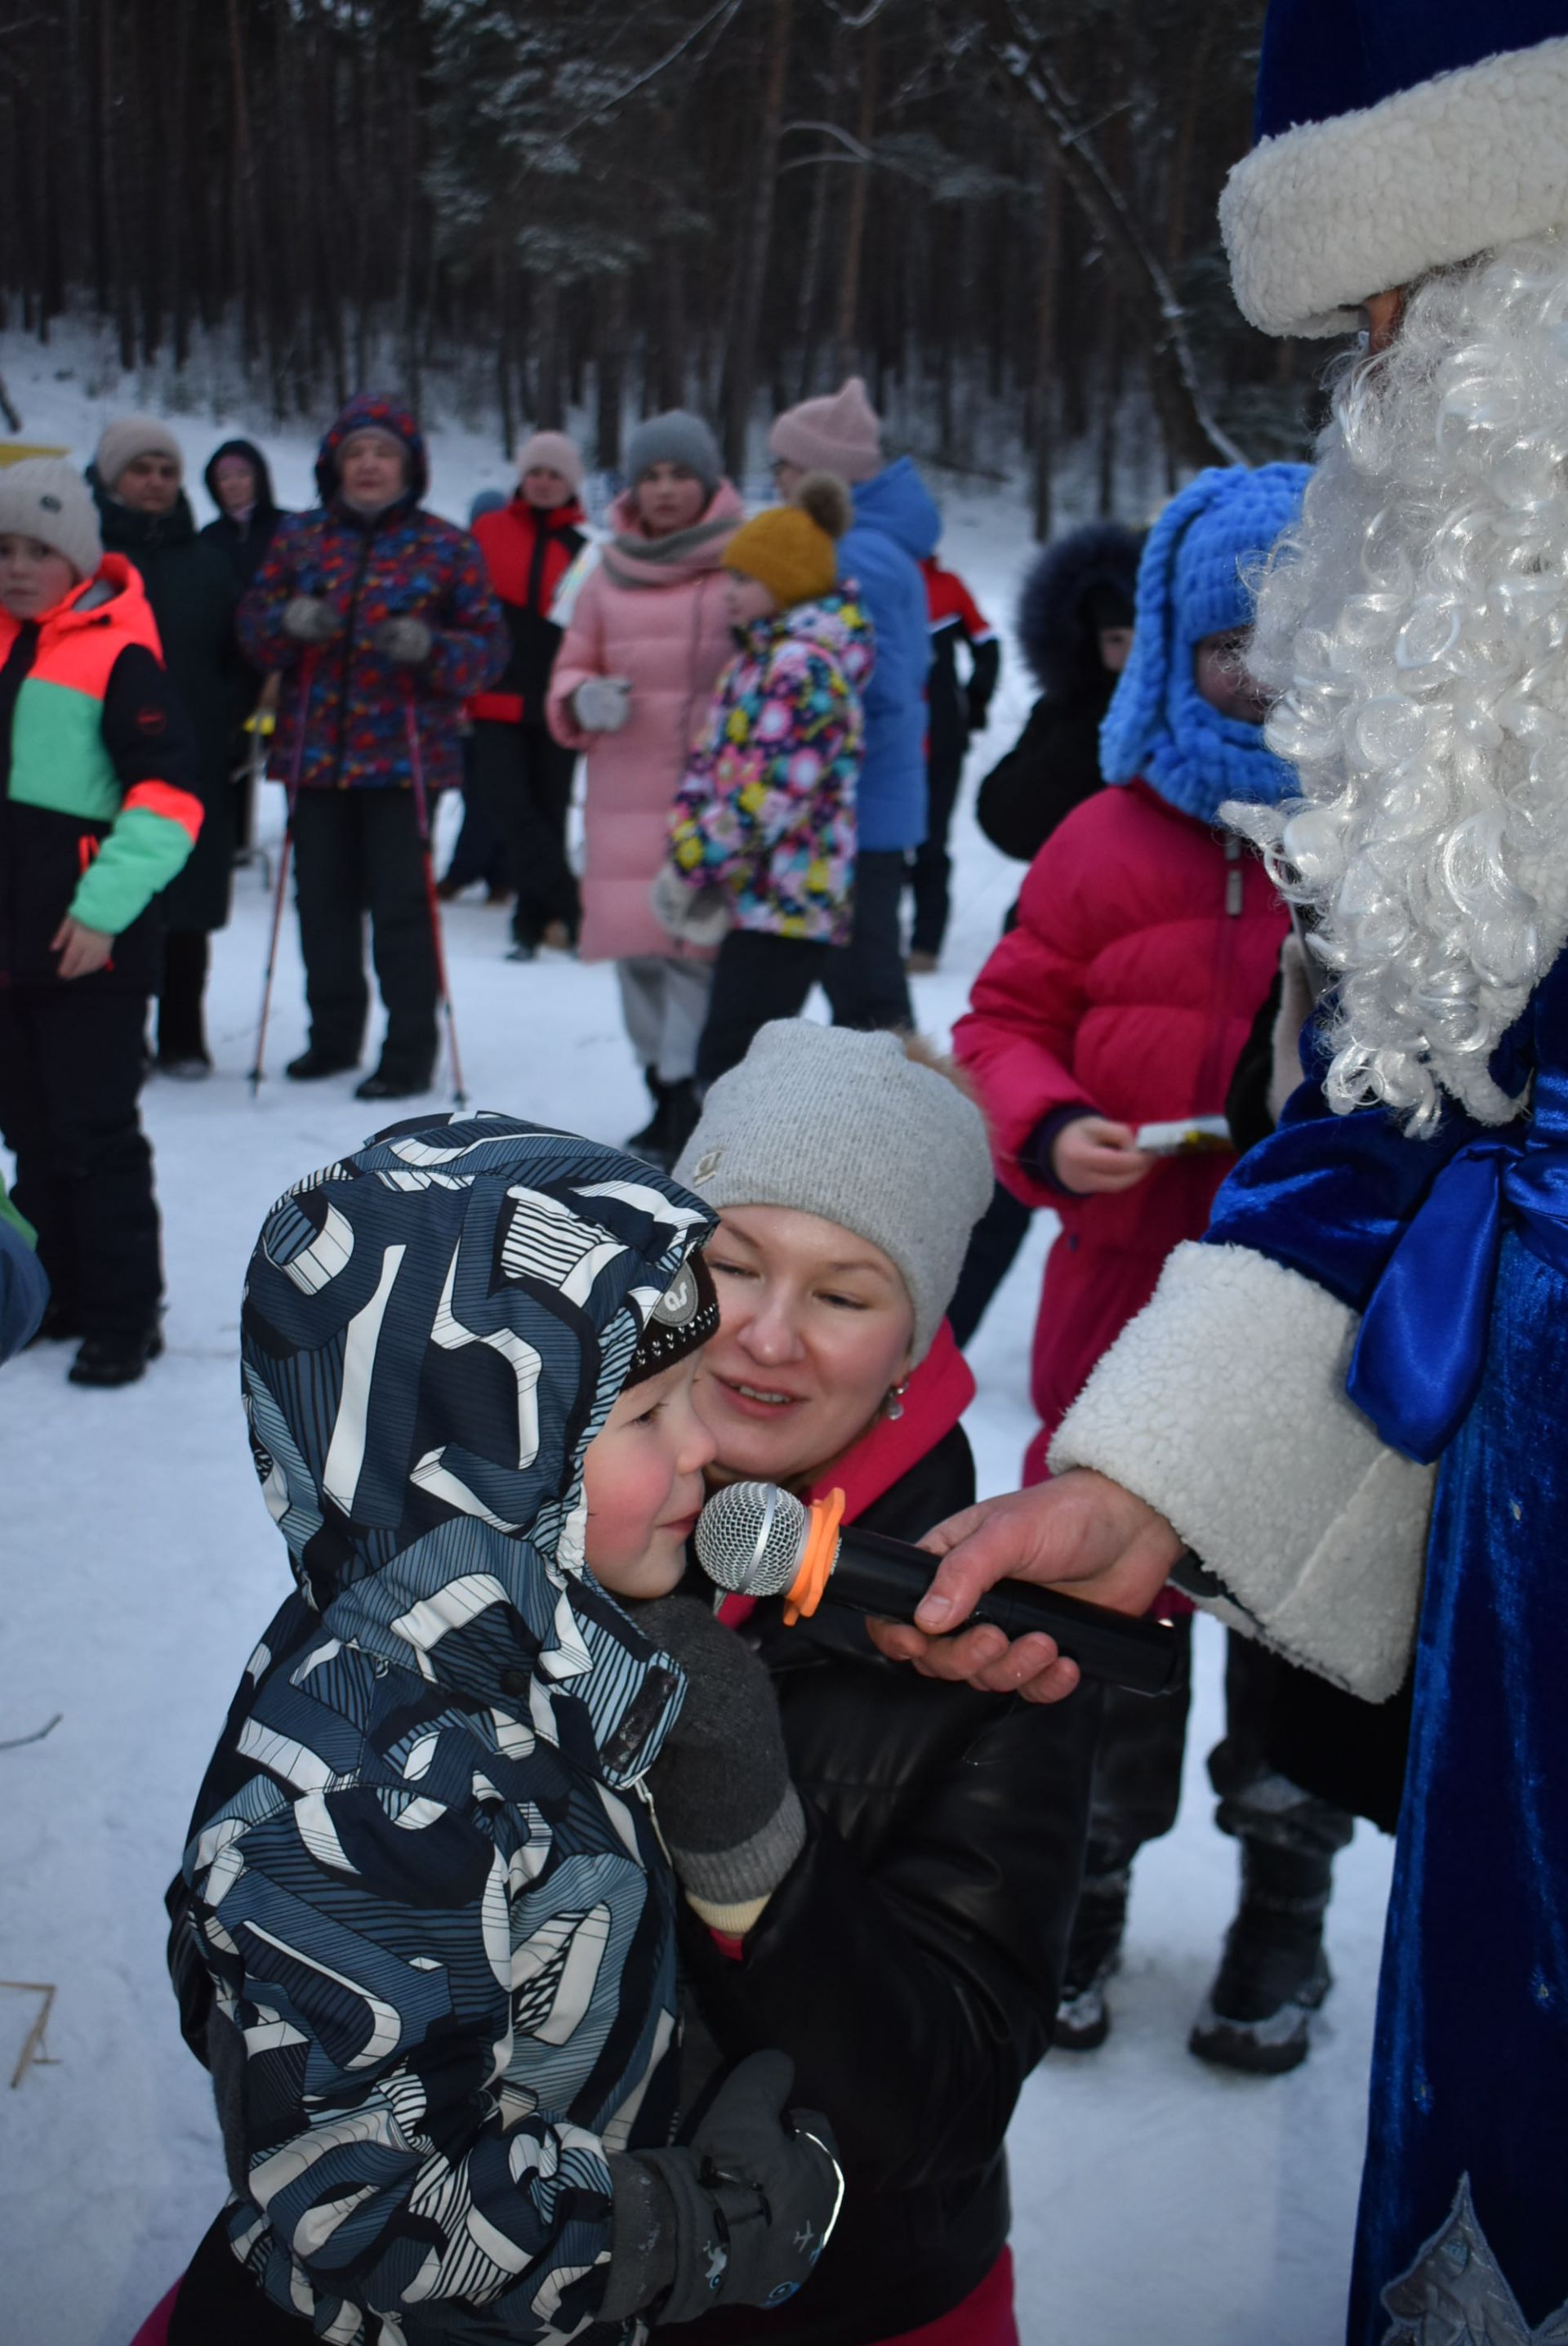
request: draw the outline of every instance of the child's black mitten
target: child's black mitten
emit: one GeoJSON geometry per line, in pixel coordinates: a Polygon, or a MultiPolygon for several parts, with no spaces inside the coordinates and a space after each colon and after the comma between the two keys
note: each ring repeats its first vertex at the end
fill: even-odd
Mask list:
{"type": "Polygon", "coordinates": [[[776,1698],[769,1671],[735,1632],[724,1627],[700,1599],[677,1594],[629,1606],[644,1633],[680,1664],[688,1680],[686,1702],[647,1779],[658,1820],[676,1872],[696,1910],[713,1927],[740,1933],[750,1927],[805,1844],[804,1817],[790,1778],[776,1698]]]}
{"type": "Polygon", "coordinates": [[[611,2273],[601,2320],[642,2310],[645,2291],[668,2289],[658,2315],[660,2327],[692,2320],[721,2306],[780,2305],[808,2279],[832,2230],[844,2189],[835,2138],[827,2119],[813,2111],[784,2110],[795,2073],[788,2055],[765,2050],[742,2060],[719,2090],[688,2147],[613,2157],[615,2227],[611,2273]]]}

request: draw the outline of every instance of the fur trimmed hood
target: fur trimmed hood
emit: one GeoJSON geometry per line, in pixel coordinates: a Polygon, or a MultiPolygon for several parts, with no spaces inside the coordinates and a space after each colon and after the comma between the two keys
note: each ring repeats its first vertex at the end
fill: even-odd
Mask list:
{"type": "Polygon", "coordinates": [[[1131,626],[1143,535],[1118,522],[1089,524],[1054,541],[1040,553],[1024,576],[1017,600],[1016,628],[1021,648],[1042,693],[1054,699],[1108,699],[1113,680],[1099,658],[1098,627],[1086,606],[1094,589],[1109,589],[1124,597],[1131,626]]]}
{"type": "Polygon", "coordinates": [[[1237,304],[1252,323],[1271,333],[1320,338],[1353,331],[1365,298],[1568,220],[1568,13],[1561,0],[1500,0],[1483,12],[1464,0],[1271,0],[1260,63],[1254,150],[1233,168],[1220,200],[1220,217],[1237,304]]]}

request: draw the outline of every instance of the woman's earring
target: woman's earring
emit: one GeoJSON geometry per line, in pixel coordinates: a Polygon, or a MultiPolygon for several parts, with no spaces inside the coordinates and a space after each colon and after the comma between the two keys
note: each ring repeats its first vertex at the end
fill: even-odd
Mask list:
{"type": "Polygon", "coordinates": [[[908,1380],[906,1379],[892,1386],[884,1405],[884,1414],[890,1421],[897,1421],[904,1415],[903,1398],[908,1390],[908,1380]]]}

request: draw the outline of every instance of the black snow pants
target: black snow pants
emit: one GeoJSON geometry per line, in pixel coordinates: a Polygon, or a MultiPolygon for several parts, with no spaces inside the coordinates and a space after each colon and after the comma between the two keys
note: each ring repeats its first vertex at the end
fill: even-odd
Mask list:
{"type": "Polygon", "coordinates": [[[543,726],[480,720],[474,726],[474,770],[480,798],[504,843],[508,880],[515,893],[512,932],[517,943],[536,946],[548,925],[558,921],[575,942],[582,921],[579,891],[566,856],[566,831],[576,753],[559,745],[543,726]]]}
{"type": "Polygon", "coordinates": [[[53,985],[0,987],[0,1135],[16,1157],[15,1204],[38,1232],[38,1256],[51,1281],[53,1304],[63,1321],[85,1336],[134,1336],[152,1331],[158,1320],[163,1282],[151,1149],[140,1125],[137,1104],[143,1074],[147,995],[101,985],[88,978],[53,985]]]}
{"type": "Polygon", "coordinates": [[[388,1016],[381,1066],[414,1087],[429,1080],[437,1053],[437,971],[413,791],[392,789],[302,790],[296,800],[294,824],[297,897],[312,1047],[348,1065],[361,1056],[369,1010],[369,993],[364,966],[364,915],[371,915],[374,967],[388,1016]]]}

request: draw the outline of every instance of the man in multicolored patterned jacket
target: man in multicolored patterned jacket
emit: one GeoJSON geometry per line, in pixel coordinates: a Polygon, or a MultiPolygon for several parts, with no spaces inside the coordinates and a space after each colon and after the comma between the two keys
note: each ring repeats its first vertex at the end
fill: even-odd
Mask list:
{"type": "Polygon", "coordinates": [[[17,1158],[16,1204],[37,1230],[39,1256],[53,1289],[43,1333],[82,1340],[69,1376],[77,1383],[115,1386],[136,1380],[160,1350],[161,1259],[150,1150],[138,1119],[148,997],[158,986],[162,941],[155,900],[186,862],[202,821],[190,726],[166,678],[158,631],[139,576],[124,556],[104,555],[93,501],[81,477],[62,459],[30,459],[0,473],[0,1131],[17,1158]]]}
{"type": "Polygon", "coordinates": [[[311,1019],[310,1047],[287,1068],[295,1081],[323,1077],[355,1066],[362,1048],[370,1000],[363,964],[363,915],[371,912],[374,964],[389,1020],[378,1066],[359,1087],[359,1097],[392,1099],[428,1089],[437,1056],[437,965],[423,856],[433,793],[462,780],[457,721],[463,704],[498,678],[508,654],[506,629],[477,547],[465,532],[420,508],[429,481],[425,444],[412,416],[392,402],[362,393],[349,403],[323,439],[317,462],[320,509],[283,520],[238,617],[240,645],[256,668],[283,676],[270,772],[290,787],[300,928],[311,1019]]]}

